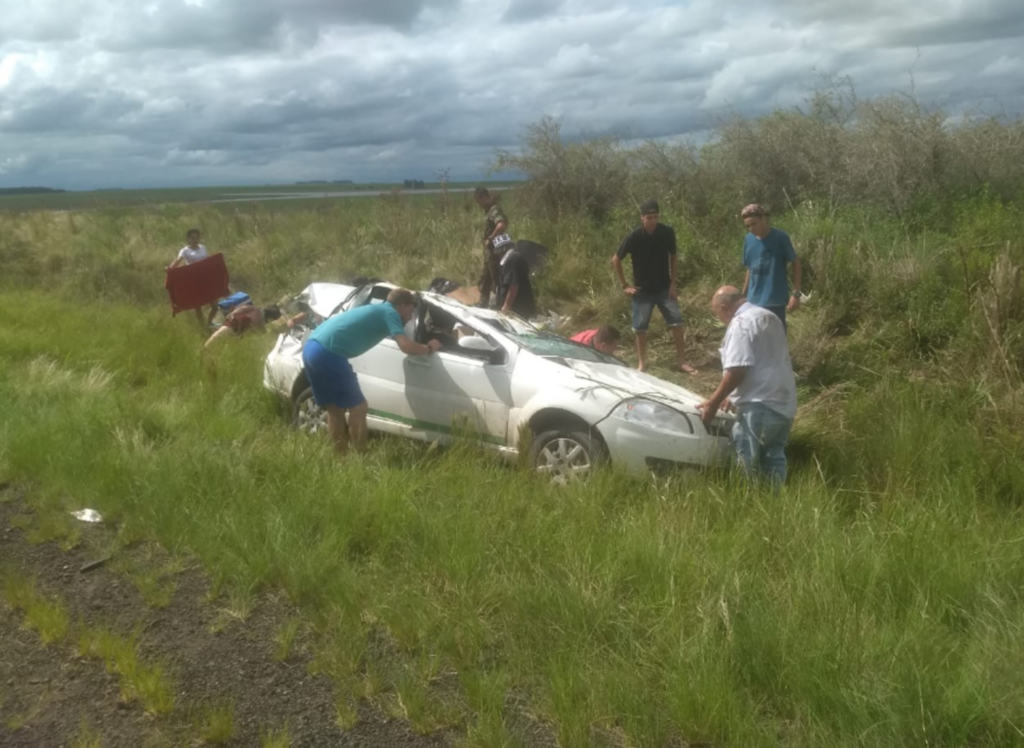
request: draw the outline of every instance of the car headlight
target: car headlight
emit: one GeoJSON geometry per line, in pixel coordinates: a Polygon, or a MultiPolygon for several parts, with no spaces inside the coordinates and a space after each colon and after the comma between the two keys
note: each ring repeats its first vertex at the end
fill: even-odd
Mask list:
{"type": "Polygon", "coordinates": [[[621,402],[613,411],[611,417],[653,430],[675,435],[690,435],[694,433],[693,426],[688,418],[677,410],[653,401],[638,399],[632,399],[621,402]]]}

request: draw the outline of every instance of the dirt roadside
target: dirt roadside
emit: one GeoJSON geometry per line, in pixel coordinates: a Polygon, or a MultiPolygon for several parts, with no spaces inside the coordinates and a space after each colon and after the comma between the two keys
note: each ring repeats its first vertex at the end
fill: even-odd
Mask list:
{"type": "Polygon", "coordinates": [[[95,548],[103,546],[101,534],[115,532],[102,524],[83,527],[82,532],[94,537],[65,552],[55,542],[31,543],[20,527],[32,513],[19,498],[0,501],[0,573],[35,579],[38,591],[60,599],[73,621],[110,628],[125,636],[139,631],[140,654],[148,660],[166,662],[175,691],[175,707],[171,715],[148,717],[137,702],[125,704],[120,697],[117,675],[108,673],[100,661],[80,659],[70,643],[44,646],[36,634],[23,628],[23,616],[0,599],[0,745],[11,748],[73,746],[86,725],[105,747],[158,748],[198,744],[195,717],[206,705],[230,702],[234,707],[234,736],[226,746],[259,746],[262,732],[287,728],[291,747],[351,746],[357,748],[435,748],[453,743],[451,734],[416,735],[404,720],[393,719],[366,703],[359,704],[359,721],[346,731],[337,726],[333,683],[325,677],[309,673],[301,655],[279,662],[274,659],[274,635],[291,614],[282,603],[262,599],[245,619],[225,615],[222,605],[208,600],[209,583],[197,568],[176,572],[167,607],[149,606],[132,581],[107,564],[83,573],[82,567],[96,560],[95,548]]]}

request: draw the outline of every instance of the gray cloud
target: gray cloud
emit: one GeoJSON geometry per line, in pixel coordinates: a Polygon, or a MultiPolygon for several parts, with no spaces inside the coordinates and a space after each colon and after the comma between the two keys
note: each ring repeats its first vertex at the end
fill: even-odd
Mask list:
{"type": "Polygon", "coordinates": [[[0,185],[48,183],[57,186],[278,182],[320,178],[430,178],[437,169],[450,168],[453,177],[477,178],[497,148],[514,148],[525,126],[548,114],[559,118],[569,139],[584,131],[636,139],[665,138],[706,131],[724,114],[754,115],[802,103],[825,72],[852,76],[861,97],[913,89],[921,102],[957,113],[971,107],[1014,113],[1023,112],[1024,10],[1016,0],[982,0],[970,8],[952,0],[938,0],[925,10],[909,0],[865,0],[854,7],[838,0],[776,0],[775,5],[741,6],[734,0],[694,0],[689,5],[629,0],[479,0],[473,4],[450,0],[250,0],[160,0],[151,4],[112,0],[36,0],[10,8],[0,33],[0,185]]]}
{"type": "Polygon", "coordinates": [[[122,92],[97,90],[92,92],[69,91],[52,88],[32,90],[29,95],[23,98],[19,107],[0,116],[0,127],[4,133],[19,134],[32,134],[101,132],[118,129],[118,121],[123,117],[142,108],[144,102],[133,99],[122,92]]]}
{"type": "Polygon", "coordinates": [[[854,4],[843,0],[779,0],[786,13],[784,17],[798,22],[830,24],[836,30],[858,29],[860,33],[874,31],[881,45],[920,47],[963,44],[1024,37],[1024,5],[1018,0],[974,0],[968,3],[939,0],[928,5],[908,0],[863,0],[854,4]]]}
{"type": "Polygon", "coordinates": [[[35,0],[7,11],[0,42],[24,41],[41,42],[93,38],[102,49],[122,52],[145,49],[205,50],[224,53],[273,48],[291,39],[301,43],[313,43],[322,29],[337,26],[380,26],[408,32],[426,12],[456,10],[461,0],[210,0],[201,3],[188,0],[158,0],[148,3],[128,2],[124,0],[35,0]]]}
{"type": "Polygon", "coordinates": [[[30,3],[8,4],[3,9],[3,23],[0,27],[0,44],[21,41],[36,43],[61,42],[75,39],[80,35],[82,14],[90,12],[92,3],[86,0],[34,0],[30,3]]]}
{"type": "Polygon", "coordinates": [[[560,0],[511,0],[505,12],[501,18],[502,22],[514,23],[527,22],[558,14],[563,4],[560,0]]]}
{"type": "Polygon", "coordinates": [[[408,32],[425,11],[455,9],[459,0],[292,0],[225,0],[198,5],[182,0],[162,0],[154,6],[129,4],[104,43],[111,49],[122,51],[138,49],[178,49],[233,53],[277,48],[293,43],[301,47],[313,44],[324,29],[341,26],[380,26],[408,32]]]}
{"type": "Polygon", "coordinates": [[[915,26],[897,30],[886,35],[887,42],[894,45],[927,47],[945,45],[958,45],[999,40],[1019,39],[1024,36],[1024,4],[1014,0],[990,0],[986,2],[975,2],[965,6],[963,15],[926,20],[915,26]]]}

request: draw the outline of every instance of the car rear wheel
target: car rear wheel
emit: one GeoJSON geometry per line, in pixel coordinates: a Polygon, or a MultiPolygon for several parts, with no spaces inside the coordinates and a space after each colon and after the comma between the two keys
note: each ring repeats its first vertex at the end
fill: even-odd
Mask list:
{"type": "Polygon", "coordinates": [[[292,424],[297,430],[307,433],[324,433],[328,430],[326,410],[317,405],[314,399],[312,389],[307,387],[296,400],[294,406],[292,424]]]}
{"type": "Polygon", "coordinates": [[[593,473],[599,463],[605,461],[606,457],[602,443],[586,432],[577,429],[568,428],[548,430],[534,437],[530,452],[530,464],[539,475],[548,476],[555,483],[564,484],[589,478],[593,473]]]}

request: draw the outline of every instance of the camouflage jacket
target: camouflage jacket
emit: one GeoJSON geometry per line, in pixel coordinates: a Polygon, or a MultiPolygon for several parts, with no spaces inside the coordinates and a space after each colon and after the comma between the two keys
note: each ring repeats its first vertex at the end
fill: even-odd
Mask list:
{"type": "Polygon", "coordinates": [[[498,224],[504,222],[506,225],[506,231],[507,233],[508,220],[498,203],[494,203],[486,210],[486,225],[484,231],[483,238],[488,239],[498,224]]]}

